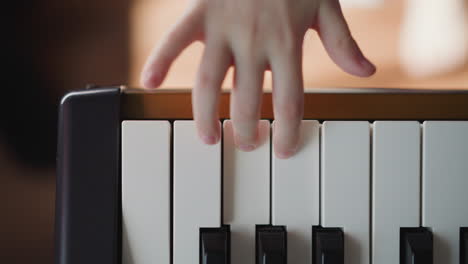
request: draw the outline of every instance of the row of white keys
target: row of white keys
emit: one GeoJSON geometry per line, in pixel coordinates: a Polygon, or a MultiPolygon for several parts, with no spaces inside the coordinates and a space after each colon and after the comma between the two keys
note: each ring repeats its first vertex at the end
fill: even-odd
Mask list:
{"type": "Polygon", "coordinates": [[[292,157],[288,159],[277,159],[272,151],[272,225],[283,225],[287,227],[287,255],[289,264],[308,264],[312,263],[311,249],[312,249],[311,229],[313,225],[319,225],[319,185],[320,125],[318,121],[302,121],[298,152],[292,157]]]}
{"type": "Polygon", "coordinates": [[[270,196],[270,122],[263,120],[259,122],[259,137],[260,145],[254,151],[248,152],[244,152],[237,149],[234,143],[233,127],[231,121],[228,120],[224,122],[223,136],[224,172],[223,178],[224,182],[223,200],[224,204],[223,221],[224,224],[230,225],[231,235],[231,264],[255,264],[255,227],[259,224],[269,224],[270,196]]]}
{"type": "Polygon", "coordinates": [[[170,260],[170,144],[171,127],[168,121],[125,121],[122,125],[122,264],[145,264],[154,263],[169,264],[170,260]]]}
{"type": "Polygon", "coordinates": [[[321,166],[321,226],[326,227],[342,227],[345,234],[344,249],[345,264],[368,264],[370,260],[369,244],[370,216],[370,123],[362,121],[326,121],[322,127],[321,166]]]}
{"type": "Polygon", "coordinates": [[[460,227],[468,226],[468,121],[426,121],[423,125],[423,162],[422,195],[423,199],[422,206],[422,225],[431,229],[433,233],[434,259],[434,264],[459,264],[460,249],[459,238],[460,227]]]}
{"type": "Polygon", "coordinates": [[[372,162],[373,176],[372,223],[372,263],[385,264],[392,264],[399,263],[400,237],[400,227],[420,227],[420,166],[421,132],[419,122],[406,121],[376,121],[373,127],[373,155],[372,162]]]}
{"type": "MultiPolygon", "coordinates": [[[[200,143],[196,136],[194,123],[190,121],[177,121],[174,126],[174,263],[196,262],[198,258],[198,227],[216,227],[220,225],[219,220],[220,168],[215,165],[220,163],[220,146],[206,146],[200,143]]],[[[269,165],[270,145],[269,135],[270,127],[268,121],[262,121],[260,127],[263,146],[248,154],[235,149],[230,121],[225,121],[224,128],[224,224],[231,224],[233,263],[254,263],[255,250],[255,224],[269,224],[269,165]]],[[[130,178],[140,192],[134,191],[137,195],[131,196],[124,195],[124,204],[129,203],[127,207],[136,210],[138,206],[131,206],[130,202],[144,204],[151,203],[158,206],[162,204],[166,206],[166,210],[158,210],[158,214],[144,206],[140,206],[139,212],[132,214],[134,226],[140,228],[141,232],[131,233],[136,237],[147,237],[147,240],[133,243],[135,250],[132,255],[139,255],[137,263],[145,263],[151,259],[158,259],[160,263],[166,263],[169,250],[163,245],[168,245],[168,236],[156,236],[147,228],[167,230],[169,215],[169,162],[159,162],[163,158],[169,158],[169,147],[158,148],[154,145],[163,146],[169,142],[169,124],[164,122],[127,122],[138,128],[138,133],[133,133],[132,144],[124,144],[125,155],[135,157],[133,170],[123,171],[124,183],[130,178]],[[145,225],[138,221],[138,217],[144,217],[148,220],[163,225],[145,225]],[[149,181],[145,181],[133,176],[136,170],[142,171],[149,181]],[[143,200],[140,195],[155,193],[159,194],[143,200]],[[162,164],[166,164],[164,174],[155,169],[162,164]],[[149,125],[156,126],[159,124],[159,131],[149,129],[149,125]],[[161,252],[167,255],[155,258],[161,252]],[[153,158],[158,158],[158,162],[153,162],[153,158]],[[153,154],[144,152],[152,150],[153,154]]],[[[311,258],[310,254],[311,242],[310,236],[311,226],[319,223],[319,123],[315,121],[304,121],[302,125],[300,150],[295,157],[287,160],[279,160],[273,157],[273,225],[286,225],[288,229],[289,259],[290,263],[309,263],[311,258]]],[[[124,194],[130,188],[131,184],[124,184],[123,188],[124,194]]]]}
{"type": "MultiPolygon", "coordinates": [[[[422,225],[434,231],[434,263],[459,264],[459,228],[468,225],[468,198],[466,194],[468,163],[468,122],[429,121],[423,125],[423,153],[420,153],[420,125],[416,122],[379,121],[374,124],[372,153],[370,149],[370,123],[358,121],[328,121],[322,126],[321,153],[322,178],[319,192],[319,123],[315,121],[302,121],[300,151],[292,159],[280,160],[272,156],[272,225],[286,225],[288,232],[288,263],[310,263],[310,231],[312,225],[318,224],[320,192],[322,209],[321,224],[325,227],[343,227],[345,234],[345,263],[369,263],[370,210],[372,212],[372,249],[373,263],[398,263],[399,227],[419,227],[420,159],[423,155],[422,225]],[[373,163],[373,184],[372,211],[370,209],[370,159],[373,163]]],[[[170,263],[170,123],[163,121],[125,121],[122,125],[122,184],[123,236],[122,255],[123,263],[170,263]]],[[[221,220],[221,144],[206,146],[197,138],[194,121],[175,121],[174,126],[174,200],[173,241],[174,263],[199,263],[199,227],[220,227],[221,220]]],[[[235,149],[230,121],[225,121],[224,129],[224,223],[232,226],[232,263],[255,263],[255,224],[269,224],[270,193],[270,158],[269,121],[261,121],[260,128],[263,145],[248,154],[235,149]]]]}

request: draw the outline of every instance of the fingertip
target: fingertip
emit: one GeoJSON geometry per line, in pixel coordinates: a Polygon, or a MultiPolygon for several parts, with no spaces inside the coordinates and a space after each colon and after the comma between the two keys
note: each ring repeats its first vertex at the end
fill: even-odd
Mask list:
{"type": "Polygon", "coordinates": [[[242,138],[237,134],[235,134],[234,139],[236,147],[240,150],[246,152],[250,152],[256,149],[257,147],[257,140],[254,138],[249,138],[251,139],[246,138],[242,138]]]}
{"type": "Polygon", "coordinates": [[[292,151],[287,151],[283,152],[279,151],[275,151],[275,154],[277,158],[282,159],[287,159],[291,157],[296,153],[292,151]]]}
{"type": "Polygon", "coordinates": [[[217,143],[218,143],[219,139],[220,138],[214,135],[202,135],[201,138],[204,143],[208,145],[213,145],[217,143]]]}
{"type": "Polygon", "coordinates": [[[203,132],[199,131],[198,133],[199,137],[203,143],[209,145],[213,145],[217,144],[220,140],[220,136],[219,132],[214,131],[212,132],[203,132]]]}
{"type": "Polygon", "coordinates": [[[363,56],[362,57],[359,63],[362,70],[362,77],[367,77],[371,76],[375,74],[377,69],[375,65],[373,63],[363,56]]]}
{"type": "Polygon", "coordinates": [[[352,75],[359,77],[368,77],[373,75],[376,71],[376,66],[366,58],[353,38],[346,48],[342,48],[334,46],[330,47],[329,54],[333,61],[344,71],[352,75]]]}
{"type": "Polygon", "coordinates": [[[162,79],[161,74],[159,74],[156,72],[149,69],[144,69],[140,77],[140,82],[143,87],[149,89],[153,88],[157,88],[162,82],[162,79]]]}
{"type": "Polygon", "coordinates": [[[282,159],[287,159],[291,157],[295,154],[296,154],[298,146],[298,143],[293,143],[289,146],[281,146],[281,144],[277,143],[275,143],[275,154],[277,158],[282,159]]]}
{"type": "Polygon", "coordinates": [[[273,132],[274,136],[273,140],[275,156],[280,159],[287,159],[293,156],[297,153],[299,145],[299,134],[294,131],[289,131],[279,130],[275,121],[273,124],[273,132]]]}
{"type": "Polygon", "coordinates": [[[219,128],[209,126],[207,127],[202,123],[197,123],[198,128],[199,126],[198,133],[199,137],[203,143],[207,144],[208,145],[213,145],[217,144],[220,140],[220,131],[219,122],[217,123],[218,127],[219,128]]]}
{"type": "Polygon", "coordinates": [[[252,151],[257,147],[253,144],[241,144],[243,143],[237,145],[237,146],[240,150],[246,152],[250,152],[252,151]]]}
{"type": "Polygon", "coordinates": [[[376,66],[366,58],[362,55],[358,55],[357,58],[348,57],[348,58],[344,57],[339,59],[335,57],[331,58],[335,61],[336,65],[349,74],[359,77],[369,77],[375,74],[376,70],[376,66]]]}
{"type": "Polygon", "coordinates": [[[361,77],[368,77],[373,75],[376,71],[376,67],[370,60],[366,58],[355,40],[353,38],[353,45],[354,47],[352,52],[355,55],[350,57],[354,57],[354,63],[357,67],[357,71],[355,71],[354,75],[361,77]]]}

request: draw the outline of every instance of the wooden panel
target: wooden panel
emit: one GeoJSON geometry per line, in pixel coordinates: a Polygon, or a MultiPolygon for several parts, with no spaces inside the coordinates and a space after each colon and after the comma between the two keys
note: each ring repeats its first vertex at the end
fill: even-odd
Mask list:
{"type": "MultiPolygon", "coordinates": [[[[333,120],[468,120],[468,91],[443,91],[437,90],[429,91],[386,89],[317,89],[306,91],[305,98],[304,119],[333,120]]],[[[121,115],[123,119],[192,119],[191,93],[187,90],[159,90],[150,92],[134,89],[125,89],[123,93],[121,115]]],[[[272,98],[272,93],[264,93],[261,119],[273,119],[272,98]]],[[[219,116],[223,119],[229,117],[229,92],[224,92],[221,96],[219,116]]]]}

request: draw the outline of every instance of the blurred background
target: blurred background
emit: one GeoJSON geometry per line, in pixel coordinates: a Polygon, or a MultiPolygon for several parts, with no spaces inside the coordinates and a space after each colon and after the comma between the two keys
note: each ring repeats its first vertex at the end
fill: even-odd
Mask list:
{"type": "MultiPolygon", "coordinates": [[[[138,88],[139,73],[149,52],[164,32],[184,10],[185,1],[163,0],[100,0],[88,1],[70,0],[66,1],[49,0],[45,1],[8,1],[3,3],[1,20],[2,40],[3,88],[1,92],[0,112],[2,116],[0,130],[0,263],[53,263],[53,236],[55,189],[55,161],[58,101],[68,91],[84,88],[86,84],[127,84],[138,88]]],[[[468,89],[468,32],[466,0],[342,0],[345,15],[356,39],[365,53],[377,66],[378,70],[375,76],[367,79],[356,78],[340,71],[328,58],[314,32],[307,33],[304,48],[304,78],[306,87],[377,87],[431,89],[468,89]]],[[[186,50],[174,65],[163,87],[186,88],[192,86],[203,45],[197,42],[186,50]]],[[[231,72],[223,85],[227,88],[231,86],[232,77],[231,72]]],[[[272,85],[268,74],[265,81],[266,90],[272,85]]]]}

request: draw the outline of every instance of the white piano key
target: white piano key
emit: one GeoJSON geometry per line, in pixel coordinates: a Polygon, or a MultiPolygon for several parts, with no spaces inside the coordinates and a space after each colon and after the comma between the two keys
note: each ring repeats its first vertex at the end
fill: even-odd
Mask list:
{"type": "Polygon", "coordinates": [[[373,128],[373,175],[372,228],[372,241],[373,259],[372,263],[387,264],[399,263],[400,239],[400,227],[420,227],[420,148],[421,143],[420,134],[420,123],[409,121],[376,121],[373,128]]]}
{"type": "Polygon", "coordinates": [[[173,229],[173,264],[199,264],[199,231],[200,227],[221,227],[221,144],[211,145],[206,145],[198,138],[194,121],[176,121],[174,124],[174,160],[173,168],[174,172],[173,229]]]}
{"type": "Polygon", "coordinates": [[[171,128],[168,121],[125,121],[122,124],[122,256],[122,264],[138,264],[153,263],[170,264],[170,138],[171,128]]]}
{"type": "Polygon", "coordinates": [[[423,125],[423,168],[422,189],[422,225],[429,228],[433,231],[434,259],[434,264],[459,264],[459,237],[460,227],[468,225],[468,122],[464,121],[426,121],[423,125]]]}
{"type": "Polygon", "coordinates": [[[270,190],[270,122],[263,120],[259,122],[259,136],[261,144],[258,148],[250,152],[244,152],[237,149],[234,144],[232,124],[230,120],[224,121],[224,164],[224,201],[223,223],[231,226],[231,264],[255,264],[255,226],[258,224],[269,224],[270,190]]]}
{"type": "Polygon", "coordinates": [[[319,225],[319,173],[320,137],[319,133],[320,129],[320,125],[318,121],[302,121],[299,148],[298,152],[292,157],[288,159],[279,159],[272,153],[272,225],[285,225],[287,228],[287,251],[288,263],[293,264],[312,263],[311,251],[312,247],[311,235],[312,225],[319,225]]]}
{"type": "Polygon", "coordinates": [[[321,223],[323,227],[342,227],[345,235],[345,264],[370,264],[370,205],[370,123],[361,121],[327,121],[322,125],[321,194],[321,223]]]}

